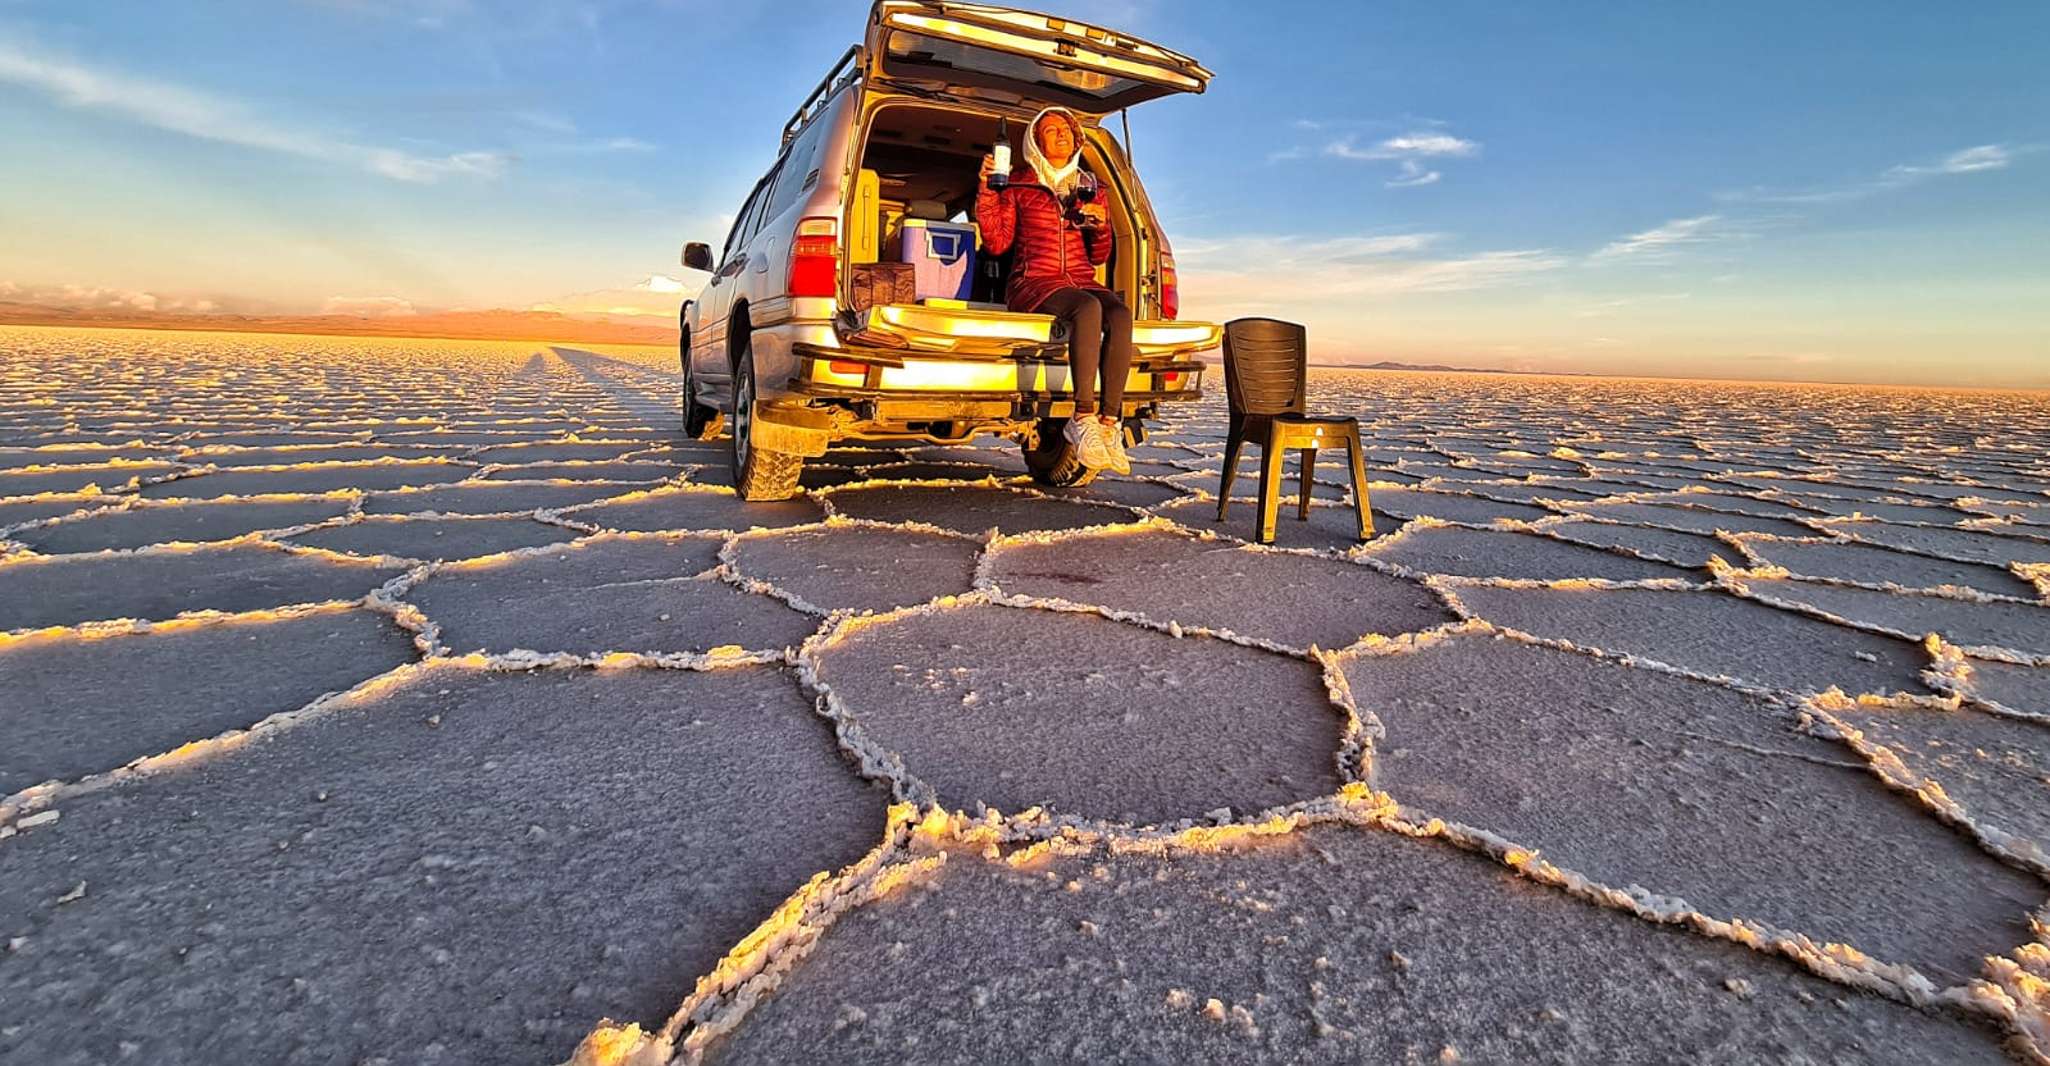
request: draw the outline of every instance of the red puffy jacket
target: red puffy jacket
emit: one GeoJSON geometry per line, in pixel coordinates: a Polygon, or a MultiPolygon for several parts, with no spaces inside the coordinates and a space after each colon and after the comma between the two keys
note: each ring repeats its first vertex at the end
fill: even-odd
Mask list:
{"type": "Polygon", "coordinates": [[[1013,169],[1009,186],[1000,191],[983,186],[978,192],[974,213],[986,252],[999,255],[1016,248],[1006,292],[1007,307],[1015,311],[1032,311],[1052,293],[1069,286],[1108,291],[1096,280],[1094,268],[1108,260],[1114,241],[1109,227],[1081,228],[1066,220],[1060,199],[1039,181],[1029,164],[1013,169]]]}

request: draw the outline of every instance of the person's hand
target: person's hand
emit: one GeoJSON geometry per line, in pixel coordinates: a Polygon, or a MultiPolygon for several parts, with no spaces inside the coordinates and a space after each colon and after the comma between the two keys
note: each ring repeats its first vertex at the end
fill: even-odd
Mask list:
{"type": "Polygon", "coordinates": [[[1079,210],[1084,219],[1084,225],[1096,227],[1107,225],[1107,210],[1104,204],[1093,202],[1079,205],[1079,210]]]}
{"type": "Polygon", "coordinates": [[[986,184],[986,179],[995,171],[995,162],[993,152],[984,156],[980,165],[978,177],[980,181],[986,184]]]}

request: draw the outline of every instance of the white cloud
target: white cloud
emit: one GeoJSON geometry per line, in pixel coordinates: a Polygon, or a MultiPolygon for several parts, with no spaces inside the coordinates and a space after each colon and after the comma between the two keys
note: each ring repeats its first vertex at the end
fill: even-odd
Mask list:
{"type": "Polygon", "coordinates": [[[416,314],[417,310],[410,300],[394,296],[356,296],[339,295],[328,297],[322,306],[321,313],[373,317],[396,317],[416,314]]]}
{"type": "Polygon", "coordinates": [[[1413,133],[1385,140],[1379,146],[1387,152],[1433,156],[1445,155],[1462,157],[1474,155],[1480,147],[1477,143],[1446,134],[1428,133],[1413,133]]]}
{"type": "Polygon", "coordinates": [[[2012,155],[2004,145],[1991,144],[1971,147],[1952,153],[1933,165],[1900,165],[1890,168],[1882,178],[1912,179],[1943,174],[1959,174],[2004,168],[2012,162],[2012,155]]]}
{"type": "Polygon", "coordinates": [[[1440,132],[1420,131],[1387,138],[1366,146],[1360,146],[1357,135],[1350,135],[1328,142],[1321,151],[1325,156],[1358,161],[1394,161],[1398,163],[1398,173],[1384,182],[1387,188],[1407,188],[1435,184],[1443,178],[1442,172],[1425,166],[1420,160],[1437,158],[1470,157],[1478,154],[1481,147],[1478,143],[1440,132]]]}
{"type": "Polygon", "coordinates": [[[1786,191],[1756,187],[1718,193],[1717,198],[1725,201],[1800,204],[1830,203],[1861,199],[1879,193],[1914,185],[1934,178],[2004,169],[2013,163],[2016,156],[2040,146],[2015,146],[2004,144],[1985,144],[1960,149],[1932,162],[1894,165],[1874,178],[1846,185],[1786,191]]]}
{"type": "Polygon", "coordinates": [[[394,3],[383,0],[308,0],[316,5],[359,16],[404,20],[426,28],[441,28],[452,19],[476,13],[476,4],[469,0],[398,0],[394,3]]]}
{"type": "Polygon", "coordinates": [[[200,139],[348,166],[395,180],[428,184],[448,177],[495,178],[504,173],[512,158],[500,152],[471,151],[442,156],[421,155],[393,148],[358,143],[316,132],[288,128],[253,113],[240,103],[171,84],[126,76],[38,53],[17,42],[0,39],[0,83],[10,83],[44,95],[64,105],[118,115],[135,122],[200,139]]]}
{"type": "Polygon", "coordinates": [[[616,152],[648,152],[656,150],[658,145],[632,137],[620,136],[589,141],[567,143],[545,146],[544,151],[563,154],[598,154],[616,152]]]}
{"type": "Polygon", "coordinates": [[[1469,157],[1478,153],[1481,146],[1476,142],[1437,132],[1418,132],[1385,139],[1367,147],[1359,147],[1357,135],[1350,135],[1328,143],[1323,150],[1326,155],[1353,160],[1390,160],[1440,156],[1469,157]]]}
{"type": "Polygon", "coordinates": [[[620,316],[653,316],[673,319],[677,314],[684,296],[696,288],[683,280],[665,274],[651,274],[634,283],[612,288],[573,293],[542,303],[530,305],[529,310],[550,311],[567,314],[600,314],[620,316]]]}
{"type": "Polygon", "coordinates": [[[1401,172],[1399,176],[1384,182],[1386,186],[1392,188],[1410,187],[1431,184],[1440,180],[1442,176],[1439,171],[1426,169],[1414,160],[1404,158],[1401,162],[1401,172]]]}
{"type": "Polygon", "coordinates": [[[0,282],[0,298],[12,302],[73,309],[129,310],[152,311],[169,308],[162,306],[175,302],[162,300],[158,295],[145,291],[108,287],[67,284],[53,286],[43,285],[26,285],[10,281],[0,282]]]}
{"type": "Polygon", "coordinates": [[[510,113],[510,117],[523,124],[543,132],[561,135],[573,135],[578,132],[578,128],[572,120],[555,113],[537,110],[517,110],[510,113]]]}
{"type": "Polygon", "coordinates": [[[1322,238],[1258,235],[1207,241],[1186,241],[1175,248],[1185,306],[1205,308],[1205,314],[1253,313],[1308,305],[1339,306],[1338,301],[1411,294],[1456,292],[1513,285],[1537,274],[1564,266],[1567,260],[1543,250],[1510,250],[1435,257],[1422,254],[1442,239],[1437,233],[1322,238]]]}
{"type": "Polygon", "coordinates": [[[1671,292],[1610,299],[1596,302],[1575,312],[1576,318],[1597,318],[1608,317],[1627,307],[1690,299],[1691,293],[1686,292],[1671,292]]]}
{"type": "Polygon", "coordinates": [[[1358,264],[1423,251],[1442,240],[1442,235],[1433,233],[1413,233],[1314,239],[1274,235],[1253,235],[1214,239],[1186,239],[1175,244],[1178,267],[1185,270],[1192,264],[1236,265],[1252,260],[1287,263],[1308,259],[1337,264],[1358,264]]]}
{"type": "Polygon", "coordinates": [[[1753,363],[1812,365],[1831,362],[1837,358],[1836,354],[1828,351],[1810,350],[1789,352],[1776,350],[1747,352],[1733,356],[1736,360],[1753,363]]]}
{"type": "Polygon", "coordinates": [[[160,312],[209,313],[224,310],[216,300],[194,296],[178,297],[147,291],[104,286],[90,286],[71,283],[56,285],[23,284],[12,281],[0,281],[0,300],[55,308],[160,312]]]}
{"type": "Polygon", "coordinates": [[[1673,220],[1655,228],[1637,233],[1610,243],[1594,253],[1591,258],[1601,260],[1632,256],[1639,257],[1662,255],[1679,245],[1701,242],[1712,238],[1721,216],[1713,214],[1673,220]]]}

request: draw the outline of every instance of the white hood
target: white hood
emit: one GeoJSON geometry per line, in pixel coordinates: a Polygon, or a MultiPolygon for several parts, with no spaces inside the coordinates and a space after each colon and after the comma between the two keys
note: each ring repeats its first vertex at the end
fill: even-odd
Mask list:
{"type": "Polygon", "coordinates": [[[1056,195],[1066,197],[1077,184],[1081,164],[1084,127],[1075,114],[1064,107],[1048,107],[1037,114],[1026,128],[1022,150],[1024,158],[1036,174],[1040,183],[1053,191],[1056,195]],[[1045,158],[1038,145],[1036,131],[1041,121],[1048,115],[1057,115],[1068,121],[1074,133],[1076,151],[1064,167],[1056,168],[1045,158]]]}

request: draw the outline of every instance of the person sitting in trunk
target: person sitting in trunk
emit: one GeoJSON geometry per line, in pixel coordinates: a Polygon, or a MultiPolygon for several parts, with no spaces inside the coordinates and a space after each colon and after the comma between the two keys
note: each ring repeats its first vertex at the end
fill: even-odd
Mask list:
{"type": "Polygon", "coordinates": [[[1120,425],[1124,388],[1134,357],[1132,313],[1119,296],[1096,281],[1095,268],[1109,259],[1114,241],[1104,205],[1091,199],[1079,203],[1075,192],[1085,184],[1080,155],[1083,127],[1075,115],[1063,107],[1043,109],[1029,126],[1023,149],[1024,162],[1010,173],[1008,186],[1000,190],[988,187],[995,157],[986,155],[981,166],[974,215],[987,251],[997,255],[1016,249],[1005,297],[1010,310],[1053,315],[1066,325],[1075,413],[1063,431],[1083,466],[1130,473],[1120,425]],[[1098,373],[1102,380],[1100,405],[1097,397],[1098,373]]]}

